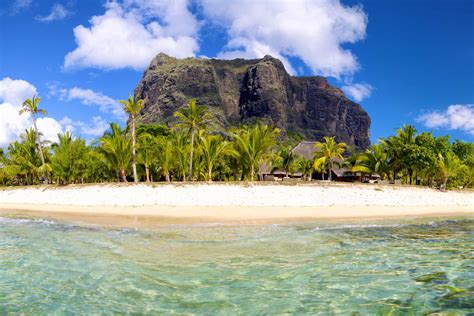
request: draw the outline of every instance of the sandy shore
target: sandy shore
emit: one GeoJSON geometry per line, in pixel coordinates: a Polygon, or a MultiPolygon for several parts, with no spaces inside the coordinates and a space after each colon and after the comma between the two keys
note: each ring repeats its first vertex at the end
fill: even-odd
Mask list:
{"type": "Polygon", "coordinates": [[[93,185],[79,186],[0,189],[0,216],[37,216],[116,226],[151,226],[163,224],[212,223],[237,223],[241,224],[274,223],[320,219],[401,217],[412,216],[461,215],[474,216],[474,192],[441,192],[426,188],[381,186],[354,184],[301,184],[295,185],[267,184],[244,185],[240,184],[194,184],[148,185],[144,184],[130,185],[93,185]]]}

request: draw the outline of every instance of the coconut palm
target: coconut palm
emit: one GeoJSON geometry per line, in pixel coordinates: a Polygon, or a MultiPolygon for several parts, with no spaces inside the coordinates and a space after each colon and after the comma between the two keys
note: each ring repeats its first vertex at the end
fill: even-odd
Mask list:
{"type": "Polygon", "coordinates": [[[281,168],[285,170],[286,176],[288,178],[289,174],[294,172],[296,167],[297,167],[296,163],[298,158],[289,147],[284,146],[279,149],[279,150],[276,158],[274,163],[274,167],[277,168],[281,168]]]}
{"type": "Polygon", "coordinates": [[[71,132],[67,132],[63,134],[58,134],[58,142],[53,144],[52,146],[54,154],[52,157],[52,170],[54,171],[54,175],[58,178],[58,183],[62,182],[66,184],[69,183],[84,182],[84,176],[87,165],[85,159],[86,155],[89,150],[84,139],[78,138],[73,138],[71,132]]]}
{"type": "Polygon", "coordinates": [[[442,190],[445,190],[449,177],[456,175],[461,166],[461,162],[455,154],[451,152],[447,152],[444,156],[439,154],[437,165],[438,173],[442,184],[441,187],[442,190]]]}
{"type": "Polygon", "coordinates": [[[313,166],[313,160],[309,159],[305,159],[303,156],[296,161],[296,165],[298,169],[302,174],[304,179],[311,181],[312,173],[314,169],[313,166]]]}
{"type": "Polygon", "coordinates": [[[129,114],[131,126],[132,142],[132,163],[134,182],[138,182],[136,163],[136,140],[135,129],[136,131],[135,120],[136,116],[138,115],[143,107],[144,102],[135,96],[129,95],[128,100],[118,100],[123,106],[124,111],[129,114]]]}
{"type": "Polygon", "coordinates": [[[40,102],[41,98],[38,96],[33,95],[33,97],[24,101],[22,108],[19,113],[20,113],[20,115],[24,113],[30,113],[32,119],[37,142],[41,159],[42,164],[44,165],[45,163],[45,159],[44,155],[39,131],[38,131],[36,119],[36,115],[46,115],[46,110],[42,109],[41,110],[38,106],[40,102]]]}
{"type": "Polygon", "coordinates": [[[119,181],[127,182],[126,175],[126,171],[129,166],[132,159],[132,145],[131,140],[127,134],[123,131],[117,123],[111,123],[110,126],[111,131],[105,134],[100,141],[100,145],[103,152],[110,163],[117,169],[119,181]]]}
{"type": "Polygon", "coordinates": [[[140,150],[138,153],[138,162],[144,166],[145,172],[146,182],[150,182],[154,180],[152,180],[152,175],[150,171],[152,169],[152,165],[156,162],[158,154],[157,148],[158,146],[156,138],[146,132],[141,132],[138,136],[138,143],[140,150]]]}
{"type": "Polygon", "coordinates": [[[174,135],[172,134],[168,136],[158,136],[156,140],[159,152],[160,152],[158,159],[156,171],[164,176],[166,181],[169,182],[171,181],[171,171],[173,167],[173,163],[175,159],[175,148],[174,135]]]}
{"type": "Polygon", "coordinates": [[[279,134],[279,129],[258,123],[258,124],[251,128],[247,127],[242,128],[233,133],[234,143],[234,150],[232,151],[233,155],[239,159],[244,173],[250,173],[250,181],[255,181],[255,174],[260,168],[264,162],[270,160],[270,158],[274,156],[272,150],[276,143],[276,138],[279,134]]]}
{"type": "Polygon", "coordinates": [[[218,160],[223,159],[225,155],[229,154],[229,143],[223,139],[221,135],[211,135],[207,136],[201,136],[199,141],[200,146],[201,156],[207,173],[206,177],[209,182],[212,182],[212,174],[213,168],[218,160]]]}
{"type": "Polygon", "coordinates": [[[378,144],[374,144],[364,154],[360,155],[355,165],[351,169],[352,172],[373,173],[377,173],[381,176],[382,180],[388,172],[388,158],[387,153],[382,145],[378,144]]]}
{"type": "Polygon", "coordinates": [[[193,176],[193,158],[195,138],[195,133],[200,130],[204,129],[206,125],[212,117],[210,113],[206,111],[206,106],[196,106],[196,100],[190,100],[187,107],[183,107],[178,110],[174,115],[178,120],[177,125],[187,129],[191,137],[190,145],[189,170],[189,178],[192,182],[193,176]]]}
{"type": "Polygon", "coordinates": [[[323,170],[327,169],[329,173],[329,180],[332,180],[331,170],[336,159],[342,160],[346,145],[344,142],[338,143],[335,141],[335,137],[330,137],[324,136],[324,142],[317,142],[315,145],[318,154],[314,161],[313,167],[317,170],[323,170]]]}
{"type": "Polygon", "coordinates": [[[183,182],[187,181],[186,180],[186,170],[189,163],[188,159],[190,158],[189,154],[191,146],[190,145],[188,136],[186,132],[181,131],[176,133],[173,138],[173,142],[174,148],[173,152],[175,160],[177,170],[183,182]]]}

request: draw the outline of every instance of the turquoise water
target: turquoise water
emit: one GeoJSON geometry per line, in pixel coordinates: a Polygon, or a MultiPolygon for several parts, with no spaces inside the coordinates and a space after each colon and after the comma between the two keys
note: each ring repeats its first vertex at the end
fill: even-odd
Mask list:
{"type": "Polygon", "coordinates": [[[0,315],[21,313],[33,315],[138,313],[157,314],[179,313],[214,314],[263,314],[286,313],[298,314],[409,315],[429,314],[442,311],[460,315],[474,313],[474,219],[420,219],[397,224],[393,221],[362,223],[329,222],[297,225],[274,225],[234,227],[214,225],[202,226],[170,226],[153,230],[113,229],[76,226],[70,223],[54,222],[44,220],[0,218],[0,315]]]}

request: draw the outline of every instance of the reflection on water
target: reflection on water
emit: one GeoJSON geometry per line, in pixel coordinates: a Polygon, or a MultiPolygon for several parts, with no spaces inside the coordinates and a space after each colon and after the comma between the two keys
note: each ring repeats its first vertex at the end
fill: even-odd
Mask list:
{"type": "Polygon", "coordinates": [[[465,218],[453,220],[440,219],[432,220],[422,219],[398,225],[392,222],[352,223],[326,223],[295,225],[275,225],[234,227],[214,225],[170,226],[152,230],[123,229],[119,230],[79,226],[43,220],[0,218],[0,314],[21,312],[26,314],[101,313],[187,313],[256,314],[269,313],[383,315],[388,314],[427,314],[439,312],[458,312],[462,314],[474,312],[474,220],[465,218]]]}

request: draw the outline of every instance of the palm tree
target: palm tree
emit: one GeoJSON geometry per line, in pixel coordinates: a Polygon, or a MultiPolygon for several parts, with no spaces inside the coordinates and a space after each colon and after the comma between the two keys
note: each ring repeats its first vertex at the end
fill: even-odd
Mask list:
{"type": "Polygon", "coordinates": [[[189,169],[189,178],[191,182],[193,178],[193,157],[195,137],[195,133],[200,130],[205,128],[206,123],[208,123],[211,118],[211,114],[207,112],[205,106],[196,106],[196,100],[193,99],[188,102],[188,106],[180,108],[174,115],[178,120],[178,124],[177,125],[187,129],[191,136],[190,148],[189,169]]]}
{"type": "Polygon", "coordinates": [[[148,133],[146,132],[141,132],[138,136],[138,142],[140,150],[138,153],[138,162],[144,166],[145,170],[146,182],[150,182],[154,180],[152,180],[152,176],[150,172],[152,165],[157,159],[157,155],[158,151],[157,148],[158,146],[157,139],[148,133]]]}
{"type": "Polygon", "coordinates": [[[160,154],[158,159],[157,172],[158,172],[165,176],[165,180],[170,183],[171,179],[170,175],[174,160],[175,160],[175,153],[174,151],[175,147],[174,138],[173,140],[174,135],[172,134],[168,136],[158,136],[157,140],[158,148],[160,154]]]}
{"type": "Polygon", "coordinates": [[[187,181],[186,180],[186,170],[189,163],[188,161],[189,157],[190,145],[188,136],[186,132],[180,131],[175,134],[173,138],[174,148],[173,153],[176,164],[177,170],[178,168],[178,173],[181,177],[183,182],[187,181]]]}
{"type": "Polygon", "coordinates": [[[200,144],[201,154],[205,167],[207,170],[207,180],[212,183],[212,174],[213,168],[216,163],[219,159],[223,159],[224,156],[229,153],[228,147],[229,143],[223,139],[221,135],[212,135],[208,136],[200,136],[200,144]]]}
{"type": "Polygon", "coordinates": [[[243,174],[250,173],[250,181],[254,181],[256,171],[258,171],[264,162],[270,159],[273,155],[272,150],[276,143],[276,138],[279,134],[279,129],[258,123],[258,124],[251,128],[245,126],[233,133],[234,143],[234,149],[232,152],[235,157],[239,159],[243,170],[243,174]]]}
{"type": "Polygon", "coordinates": [[[40,155],[42,164],[44,165],[45,164],[45,160],[39,131],[38,130],[36,120],[36,116],[37,114],[46,115],[46,110],[42,109],[41,110],[38,106],[41,99],[39,96],[33,96],[33,97],[24,101],[22,108],[19,112],[20,115],[26,112],[30,113],[32,118],[33,123],[40,155]]]}
{"type": "Polygon", "coordinates": [[[131,122],[132,144],[132,163],[134,182],[138,182],[137,172],[136,165],[136,150],[135,119],[140,112],[143,107],[144,101],[139,99],[138,97],[129,95],[128,100],[121,100],[119,101],[123,106],[124,111],[129,114],[131,122]]]}
{"type": "Polygon", "coordinates": [[[105,134],[100,141],[101,148],[106,157],[113,166],[117,168],[119,181],[127,182],[126,175],[126,170],[129,166],[131,160],[132,146],[130,138],[125,134],[117,123],[110,123],[111,132],[105,134]]]}
{"type": "Polygon", "coordinates": [[[315,145],[318,153],[313,165],[314,169],[319,170],[323,170],[327,167],[329,174],[329,180],[332,180],[331,170],[333,166],[335,160],[338,159],[342,160],[346,145],[344,142],[336,143],[335,137],[330,137],[324,136],[324,143],[318,142],[315,145]]]}
{"type": "Polygon", "coordinates": [[[351,169],[352,172],[373,173],[377,173],[381,176],[382,180],[388,172],[388,158],[387,153],[382,145],[378,144],[374,144],[371,148],[361,155],[359,157],[355,165],[351,169]]]}
{"type": "Polygon", "coordinates": [[[459,159],[455,154],[451,152],[447,152],[444,156],[440,154],[439,155],[437,164],[439,177],[442,182],[441,189],[445,191],[448,180],[450,176],[455,176],[459,169],[461,165],[461,161],[459,159]]]}
{"type": "Polygon", "coordinates": [[[313,160],[309,159],[304,159],[306,158],[302,157],[296,161],[296,164],[298,169],[302,174],[304,179],[308,180],[306,181],[311,181],[312,173],[314,169],[313,166],[313,160]]]}
{"type": "Polygon", "coordinates": [[[296,165],[296,163],[298,156],[294,154],[291,148],[284,146],[279,149],[278,154],[278,155],[274,164],[276,169],[277,168],[281,168],[285,170],[286,176],[288,178],[289,174],[294,172],[296,165]]]}

